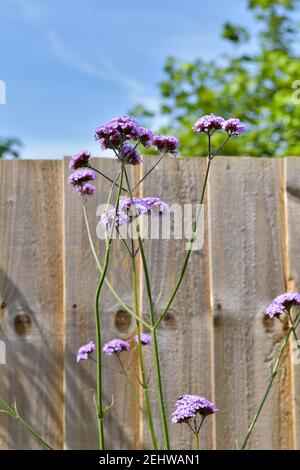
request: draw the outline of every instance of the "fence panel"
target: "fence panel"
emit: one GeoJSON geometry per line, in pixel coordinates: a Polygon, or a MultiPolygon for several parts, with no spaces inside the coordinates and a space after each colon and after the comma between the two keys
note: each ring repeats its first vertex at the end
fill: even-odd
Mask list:
{"type": "MultiPolygon", "coordinates": [[[[300,181],[299,177],[300,173],[300,158],[291,158],[285,159],[285,174],[286,178],[285,182],[287,214],[287,237],[288,249],[287,272],[287,279],[289,290],[295,291],[299,291],[300,287],[300,181]]],[[[299,397],[300,383],[300,356],[297,352],[295,341],[292,342],[293,346],[292,350],[294,387],[293,392],[293,401],[295,416],[296,442],[296,448],[300,449],[300,401],[299,397]]],[[[300,328],[298,328],[297,336],[300,338],[300,328]]]]}
{"type": "MultiPolygon", "coordinates": [[[[257,408],[285,332],[279,321],[264,321],[263,310],[273,297],[287,290],[300,290],[299,158],[265,159],[219,157],[213,162],[205,211],[204,249],[194,252],[183,284],[158,333],[163,382],[172,446],[179,449],[194,445],[186,425],[171,425],[171,415],[176,399],[183,393],[200,394],[216,402],[221,412],[206,422],[201,441],[202,448],[235,448],[235,439],[240,442],[257,408]]],[[[80,345],[95,339],[93,301],[99,273],[90,250],[79,196],[64,183],[69,172],[67,159],[63,161],[0,161],[0,340],[6,347],[6,365],[0,364],[0,397],[10,401],[16,399],[20,413],[56,448],[88,449],[97,447],[97,426],[94,413],[95,365],[93,361],[76,364],[76,354],[80,345]]],[[[271,395],[249,444],[249,448],[282,449],[300,447],[300,416],[297,392],[300,386],[300,366],[294,363],[292,350],[285,356],[285,367],[278,376],[271,395]]],[[[104,403],[114,405],[105,418],[107,446],[112,449],[150,447],[150,440],[127,383],[114,358],[104,357],[104,403]]],[[[165,159],[139,189],[139,195],[159,197],[168,204],[198,202],[205,166],[205,159],[186,158],[182,159],[165,159]]],[[[161,313],[175,284],[185,253],[185,240],[145,240],[156,313],[161,313]]],[[[137,394],[140,399],[143,392],[136,379],[138,372],[134,343],[135,323],[105,286],[101,302],[103,317],[103,342],[118,337],[131,341],[132,353],[123,356],[137,394]]],[[[132,307],[130,258],[121,240],[113,242],[109,278],[119,295],[132,307]]],[[[0,413],[0,449],[40,448],[19,424],[0,413]]],[[[97,182],[97,195],[89,200],[86,207],[96,250],[102,261],[106,243],[96,237],[96,227],[99,221],[98,205],[105,203],[111,184],[100,177],[97,182]]],[[[151,389],[151,401],[156,401],[152,348],[144,348],[151,389]]],[[[139,265],[140,306],[147,321],[149,312],[142,269],[139,265]]],[[[120,165],[113,159],[98,159],[92,162],[112,177],[120,165]]],[[[130,179],[136,182],[156,159],[146,155],[143,167],[130,167],[130,179]]],[[[159,410],[155,406],[155,423],[159,423],[159,410]]]]}
{"type": "MultiPolygon", "coordinates": [[[[235,448],[235,438],[240,442],[253,418],[263,394],[284,333],[278,321],[264,322],[263,309],[277,295],[285,291],[280,186],[282,167],[280,160],[219,158],[213,166],[210,182],[210,217],[213,295],[214,307],[215,397],[221,411],[217,419],[217,448],[235,448]]],[[[251,439],[251,447],[256,449],[281,448],[290,448],[293,444],[293,431],[291,411],[289,403],[291,396],[289,357],[286,357],[286,371],[278,376],[270,396],[251,439]]]]}
{"type": "MultiPolygon", "coordinates": [[[[94,306],[94,295],[99,276],[94,258],[92,256],[84,223],[81,201],[73,188],[65,186],[65,350],[65,391],[66,395],[65,412],[65,446],[69,449],[88,449],[97,448],[97,426],[95,415],[94,399],[96,387],[95,379],[96,365],[92,360],[76,365],[76,354],[79,346],[95,339],[94,306]]],[[[119,372],[120,367],[114,357],[103,357],[103,371],[104,405],[114,403],[105,420],[105,429],[107,437],[106,445],[111,449],[135,448],[139,443],[139,419],[134,400],[125,379],[119,372]]],[[[134,334],[134,323],[105,288],[100,303],[103,321],[103,342],[119,337],[125,340],[131,340],[134,334]]],[[[112,284],[128,305],[132,305],[130,285],[131,281],[130,258],[123,251],[122,241],[116,240],[113,247],[112,257],[108,276],[112,284]]],[[[102,261],[105,254],[105,241],[96,238],[96,226],[100,220],[96,214],[98,205],[106,203],[111,184],[98,177],[96,195],[89,200],[86,206],[93,240],[98,255],[102,261]]],[[[114,177],[121,166],[114,159],[102,160],[105,173],[114,177]]],[[[127,367],[131,362],[130,370],[138,393],[138,387],[136,379],[136,371],[135,354],[129,354],[127,367]]],[[[69,172],[66,159],[65,164],[65,180],[69,172]]],[[[97,159],[97,169],[101,166],[97,159]]],[[[133,176],[135,169],[131,168],[133,176]]]]}
{"type": "MultiPolygon", "coordinates": [[[[177,399],[182,395],[188,393],[202,395],[213,400],[212,373],[213,369],[212,346],[212,320],[210,304],[209,249],[207,223],[207,214],[205,214],[204,248],[193,252],[186,275],[176,298],[158,331],[158,338],[168,422],[172,447],[178,449],[183,449],[194,445],[193,438],[187,425],[171,424],[171,415],[177,399]]],[[[195,217],[195,205],[199,204],[200,196],[205,170],[205,159],[185,158],[187,159],[166,159],[154,170],[154,174],[146,180],[142,188],[143,196],[158,197],[171,206],[175,204],[182,205],[192,203],[195,217]]],[[[176,284],[187,250],[188,232],[184,240],[149,240],[145,245],[153,291],[156,316],[160,314],[167,303],[176,284]]],[[[213,419],[206,421],[200,444],[205,448],[212,448],[214,444],[213,419]]],[[[152,402],[157,404],[153,358],[148,359],[148,367],[151,371],[151,380],[152,402]]],[[[146,289],[144,285],[143,294],[143,307],[145,312],[149,311],[146,289]]],[[[146,157],[144,172],[155,163],[155,159],[146,157]]],[[[182,209],[182,220],[188,213],[189,207],[182,209]]],[[[159,413],[156,406],[156,423],[159,430],[159,413]]],[[[189,230],[187,223],[185,229],[189,230]]]]}
{"type": "MultiPolygon", "coordinates": [[[[56,448],[62,448],[63,442],[63,315],[62,211],[61,161],[0,161],[0,219],[1,223],[0,238],[0,339],[6,343],[6,365],[0,365],[0,397],[11,403],[16,400],[19,413],[34,427],[56,448]]],[[[15,421],[1,413],[0,418],[0,448],[13,449],[40,448],[28,433],[15,421]]]]}

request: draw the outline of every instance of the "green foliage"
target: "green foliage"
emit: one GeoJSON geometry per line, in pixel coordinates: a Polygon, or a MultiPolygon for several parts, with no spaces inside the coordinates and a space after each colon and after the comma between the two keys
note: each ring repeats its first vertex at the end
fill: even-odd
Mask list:
{"type": "MultiPolygon", "coordinates": [[[[164,69],[166,78],[159,84],[162,98],[161,113],[167,117],[168,125],[158,131],[163,132],[174,133],[180,138],[183,155],[205,155],[205,142],[192,132],[192,125],[200,116],[213,112],[227,118],[238,117],[247,125],[248,131],[241,138],[231,140],[223,153],[230,155],[271,156],[300,155],[300,88],[298,94],[296,81],[300,80],[299,55],[291,46],[297,42],[298,34],[297,25],[293,17],[293,10],[298,4],[298,0],[250,0],[247,7],[252,10],[260,24],[259,47],[258,52],[235,56],[223,56],[221,61],[205,61],[198,59],[193,62],[180,61],[173,57],[167,59],[164,69]],[[296,99],[296,91],[299,98],[299,105],[296,99]]],[[[226,23],[222,37],[238,45],[250,40],[250,34],[242,27],[226,23]]],[[[135,115],[141,118],[145,117],[142,107],[135,115]]],[[[150,118],[148,110],[146,117],[150,118]]]]}
{"type": "Polygon", "coordinates": [[[0,159],[8,157],[17,158],[20,156],[19,153],[19,149],[22,145],[21,141],[15,138],[8,138],[6,139],[0,139],[0,159]]]}

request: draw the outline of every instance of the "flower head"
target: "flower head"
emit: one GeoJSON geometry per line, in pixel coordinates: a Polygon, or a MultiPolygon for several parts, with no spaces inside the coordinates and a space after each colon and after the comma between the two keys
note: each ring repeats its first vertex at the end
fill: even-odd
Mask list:
{"type": "MultiPolygon", "coordinates": [[[[140,340],[142,345],[150,345],[152,340],[151,341],[151,336],[148,334],[142,333],[140,336],[140,340]]],[[[138,335],[136,335],[135,337],[135,341],[138,345],[138,335]]]]}
{"type": "Polygon", "coordinates": [[[122,351],[130,351],[130,347],[129,343],[120,339],[113,339],[105,344],[103,348],[103,352],[104,352],[109,356],[110,356],[114,353],[118,353],[122,351]]]}
{"type": "Polygon", "coordinates": [[[93,185],[89,183],[85,183],[83,184],[76,187],[76,188],[78,192],[81,196],[86,196],[93,195],[96,191],[96,187],[93,185]]]}
{"type": "Polygon", "coordinates": [[[179,146],[179,141],[176,137],[168,135],[158,135],[153,137],[153,139],[152,144],[156,147],[159,152],[164,153],[168,153],[175,156],[177,152],[177,150],[179,146]]]}
{"type": "MultiPolygon", "coordinates": [[[[167,204],[166,204],[158,198],[141,198],[133,197],[133,204],[129,197],[122,197],[120,200],[116,218],[115,222],[115,226],[118,227],[122,225],[129,224],[133,219],[138,217],[142,215],[149,215],[154,214],[156,210],[160,215],[166,212],[168,208],[167,204]]],[[[109,212],[101,214],[100,223],[104,224],[108,230],[111,228],[114,219],[115,213],[115,208],[113,208],[108,211],[109,212]]]]}
{"type": "Polygon", "coordinates": [[[179,423],[186,422],[190,419],[195,418],[197,414],[199,414],[204,417],[205,417],[218,411],[217,407],[206,399],[200,396],[192,395],[182,395],[176,403],[175,410],[172,414],[173,417],[172,420],[173,423],[179,423]]]}
{"type": "Polygon", "coordinates": [[[223,124],[225,121],[223,118],[214,114],[209,114],[211,115],[206,115],[202,117],[194,124],[193,129],[196,132],[211,134],[215,131],[219,129],[222,129],[223,124]]]}
{"type": "Polygon", "coordinates": [[[79,362],[83,360],[88,360],[90,355],[90,354],[94,352],[96,348],[94,342],[92,341],[88,342],[90,343],[81,346],[78,351],[77,356],[77,362],[79,362]]]}
{"type": "Polygon", "coordinates": [[[86,167],[88,165],[90,157],[91,157],[91,153],[87,151],[83,151],[77,154],[72,157],[69,164],[69,168],[75,170],[82,167],[86,167]]]}
{"type": "Polygon", "coordinates": [[[152,142],[152,133],[148,130],[138,124],[134,119],[125,116],[112,119],[102,126],[96,129],[95,133],[95,137],[100,143],[103,149],[107,149],[109,148],[114,149],[118,154],[126,141],[133,141],[141,143],[144,147],[148,148],[152,142]]]}
{"type": "Polygon", "coordinates": [[[84,196],[88,196],[94,194],[96,190],[95,186],[94,186],[88,182],[96,179],[96,173],[92,170],[88,168],[84,167],[79,167],[71,174],[67,180],[68,184],[73,185],[76,189],[79,195],[84,196]]]}
{"type": "Polygon", "coordinates": [[[79,186],[89,181],[94,180],[96,179],[96,175],[94,171],[88,168],[80,168],[76,170],[69,176],[68,180],[68,184],[70,184],[74,186],[79,186]]]}
{"type": "Polygon", "coordinates": [[[265,313],[265,314],[271,318],[275,316],[279,316],[284,313],[287,309],[290,309],[293,305],[297,305],[300,306],[300,294],[298,293],[293,292],[289,292],[281,295],[275,298],[270,305],[266,308],[265,313]]]}
{"type": "Polygon", "coordinates": [[[123,146],[122,151],[122,158],[124,162],[128,164],[139,165],[142,161],[141,157],[139,153],[136,148],[127,143],[126,142],[123,146]]]}
{"type": "Polygon", "coordinates": [[[228,134],[233,135],[237,135],[241,134],[246,131],[246,126],[240,122],[240,120],[235,118],[231,118],[223,122],[222,127],[228,134]]]}

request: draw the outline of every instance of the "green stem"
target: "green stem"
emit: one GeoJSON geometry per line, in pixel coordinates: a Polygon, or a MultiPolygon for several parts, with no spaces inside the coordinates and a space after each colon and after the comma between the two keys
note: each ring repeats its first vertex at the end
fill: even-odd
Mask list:
{"type": "Polygon", "coordinates": [[[201,209],[203,204],[206,190],[207,186],[209,173],[212,159],[210,157],[211,153],[210,136],[209,136],[209,155],[207,159],[206,171],[200,199],[200,206],[197,212],[196,220],[193,226],[193,231],[189,246],[182,268],[174,289],[168,302],[162,313],[154,325],[154,329],[156,329],[167,314],[172,303],[180,287],[187,269],[190,257],[192,253],[192,247],[196,231],[201,209]]]}
{"type": "Polygon", "coordinates": [[[195,449],[198,450],[199,450],[199,434],[195,433],[195,449]]]}
{"type": "Polygon", "coordinates": [[[98,285],[97,286],[95,298],[95,312],[96,334],[97,380],[97,398],[96,402],[98,426],[99,444],[100,451],[105,449],[104,430],[103,422],[104,416],[102,397],[102,351],[101,328],[101,324],[99,304],[101,290],[104,284],[108,267],[110,256],[112,237],[118,210],[122,187],[124,171],[124,165],[122,165],[120,180],[113,221],[108,238],[106,242],[106,250],[103,268],[98,285]]]}
{"type": "Polygon", "coordinates": [[[244,439],[243,443],[240,450],[245,450],[249,439],[254,428],[261,413],[267,399],[275,378],[277,376],[280,363],[286,348],[288,345],[290,336],[293,331],[293,327],[290,327],[287,334],[286,338],[281,349],[277,359],[272,370],[271,376],[265,392],[262,399],[258,409],[244,439]]]}
{"type": "MultiPolygon", "coordinates": [[[[142,386],[144,393],[147,413],[149,430],[150,432],[154,449],[156,450],[158,449],[158,445],[153,423],[152,413],[148,385],[145,370],[143,358],[142,346],[141,341],[141,331],[140,322],[138,318],[140,317],[139,311],[138,292],[137,286],[136,263],[134,253],[134,248],[133,246],[132,255],[132,279],[133,283],[134,303],[134,310],[137,318],[136,323],[138,341],[137,345],[140,370],[141,372],[142,386]]],[[[126,169],[125,174],[126,176],[126,169]]]]}
{"type": "Polygon", "coordinates": [[[146,179],[157,166],[166,154],[164,153],[163,153],[153,166],[149,169],[146,173],[138,182],[132,189],[132,192],[146,179]]]}
{"type": "MultiPolygon", "coordinates": [[[[167,420],[166,415],[161,377],[159,355],[156,332],[154,328],[155,320],[154,304],[152,298],[151,286],[149,276],[147,264],[142,240],[140,234],[140,228],[138,222],[136,222],[136,229],[138,236],[138,243],[141,256],[144,274],[149,305],[150,315],[151,332],[153,349],[154,363],[156,384],[157,388],[161,420],[163,432],[164,444],[165,447],[168,451],[170,448],[170,444],[167,420]]],[[[127,182],[127,186],[132,205],[133,207],[133,196],[129,180],[127,173],[125,168],[125,177],[127,182]]]]}
{"type": "Polygon", "coordinates": [[[16,420],[33,436],[35,440],[41,444],[48,450],[54,450],[54,448],[43,439],[29,424],[20,417],[15,404],[14,408],[10,407],[4,400],[0,399],[0,403],[7,409],[1,410],[0,411],[1,412],[3,412],[7,414],[11,417],[16,420]]]}
{"type": "MultiPolygon", "coordinates": [[[[300,346],[296,329],[297,327],[294,320],[293,319],[289,309],[288,314],[288,316],[290,320],[291,326],[293,333],[294,338],[297,344],[297,349],[300,350],[300,346]]],[[[300,309],[298,309],[298,314],[297,312],[296,321],[300,314],[300,309]]]]}
{"type": "Polygon", "coordinates": [[[170,444],[168,428],[164,400],[163,389],[162,385],[161,376],[159,354],[157,338],[156,329],[153,328],[155,323],[155,319],[154,304],[152,299],[152,295],[150,282],[147,264],[143,247],[140,237],[138,239],[144,272],[146,288],[147,292],[149,305],[150,315],[150,321],[152,328],[151,332],[153,349],[154,363],[156,383],[158,395],[160,412],[161,420],[162,424],[164,441],[164,445],[167,450],[170,450],[170,444]]]}

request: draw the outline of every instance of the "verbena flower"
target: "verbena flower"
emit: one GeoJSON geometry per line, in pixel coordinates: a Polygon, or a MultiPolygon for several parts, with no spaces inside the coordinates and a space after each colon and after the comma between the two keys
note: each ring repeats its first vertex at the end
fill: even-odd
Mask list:
{"type": "MultiPolygon", "coordinates": [[[[151,339],[151,335],[144,333],[143,332],[140,336],[140,340],[142,345],[150,345],[152,341],[151,339]]],[[[138,345],[138,335],[136,335],[135,337],[135,341],[138,345]]]]}
{"type": "Polygon", "coordinates": [[[77,356],[77,362],[79,362],[83,360],[88,360],[90,355],[94,352],[95,352],[96,348],[94,342],[92,341],[88,342],[90,343],[81,346],[78,351],[77,356]]]}
{"type": "MultiPolygon", "coordinates": [[[[120,199],[119,206],[115,222],[115,226],[118,227],[122,225],[129,224],[133,219],[138,217],[141,215],[150,215],[157,211],[160,215],[164,213],[168,210],[168,206],[162,201],[158,198],[141,198],[133,197],[133,205],[130,197],[123,197],[120,199]]],[[[107,230],[111,228],[114,219],[115,213],[115,208],[111,208],[107,213],[103,213],[100,219],[100,223],[106,226],[107,230]]]]}
{"type": "Polygon", "coordinates": [[[159,152],[164,153],[169,153],[174,156],[176,155],[179,145],[179,141],[176,137],[168,135],[158,135],[153,137],[153,139],[152,144],[156,147],[159,152]]]}
{"type": "Polygon", "coordinates": [[[191,419],[195,418],[197,414],[199,414],[204,417],[219,411],[217,407],[212,403],[206,399],[200,396],[192,395],[182,395],[176,403],[175,410],[172,414],[173,417],[172,420],[173,423],[179,423],[186,422],[191,419]]]}
{"type": "Polygon", "coordinates": [[[123,161],[128,164],[139,165],[142,161],[141,157],[139,153],[136,148],[127,143],[126,143],[123,145],[122,152],[123,161]]]}
{"type": "Polygon", "coordinates": [[[222,123],[222,127],[228,134],[232,135],[236,134],[235,135],[243,134],[241,133],[245,132],[246,128],[244,124],[242,124],[240,120],[235,118],[231,118],[222,123]]]}
{"type": "Polygon", "coordinates": [[[214,114],[209,114],[211,115],[206,115],[202,117],[194,124],[193,129],[196,132],[211,134],[215,131],[219,129],[222,129],[223,124],[225,121],[223,118],[214,114]]]}
{"type": "MultiPolygon", "coordinates": [[[[74,186],[80,196],[88,196],[93,195],[96,191],[96,187],[88,182],[96,179],[96,173],[92,170],[88,168],[84,167],[79,167],[70,175],[67,181],[70,185],[74,186]]],[[[76,167],[76,162],[75,165],[76,167]]]]}
{"type": "Polygon", "coordinates": [[[281,295],[275,298],[270,305],[266,308],[265,313],[265,314],[271,318],[282,315],[286,310],[290,309],[293,305],[297,305],[300,306],[300,294],[295,292],[289,292],[281,295]]]}
{"type": "Polygon", "coordinates": [[[76,170],[69,176],[68,180],[68,184],[70,184],[74,186],[79,186],[85,183],[96,179],[96,173],[92,170],[88,168],[80,168],[76,170]]]}
{"type": "Polygon", "coordinates": [[[96,191],[96,187],[93,185],[89,183],[85,183],[83,184],[76,187],[76,188],[79,194],[83,196],[88,195],[93,195],[96,191]]]}
{"type": "Polygon", "coordinates": [[[129,343],[120,339],[113,339],[105,344],[103,348],[103,352],[110,356],[114,353],[118,353],[122,351],[130,351],[130,347],[129,343]]]}
{"type": "Polygon", "coordinates": [[[104,125],[96,129],[95,133],[95,137],[100,143],[103,149],[115,149],[118,153],[126,141],[133,141],[141,143],[146,149],[152,144],[152,133],[147,129],[139,125],[134,119],[124,116],[126,117],[121,117],[115,118],[109,121],[104,125]]]}
{"type": "Polygon", "coordinates": [[[90,157],[91,157],[91,153],[87,151],[83,151],[75,155],[70,159],[69,168],[75,170],[82,167],[86,167],[88,165],[90,157]]]}

